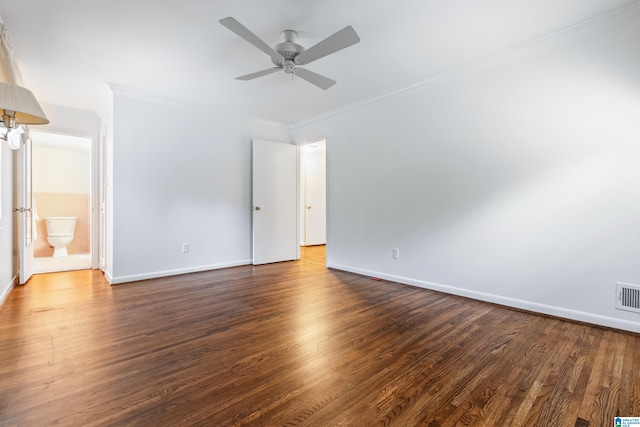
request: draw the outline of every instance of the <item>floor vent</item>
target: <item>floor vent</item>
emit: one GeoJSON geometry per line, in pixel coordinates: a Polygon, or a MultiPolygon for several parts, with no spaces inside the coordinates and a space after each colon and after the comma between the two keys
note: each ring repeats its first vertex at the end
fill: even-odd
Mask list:
{"type": "Polygon", "coordinates": [[[616,308],[618,309],[636,312],[640,313],[640,286],[627,284],[618,282],[616,285],[616,308]]]}

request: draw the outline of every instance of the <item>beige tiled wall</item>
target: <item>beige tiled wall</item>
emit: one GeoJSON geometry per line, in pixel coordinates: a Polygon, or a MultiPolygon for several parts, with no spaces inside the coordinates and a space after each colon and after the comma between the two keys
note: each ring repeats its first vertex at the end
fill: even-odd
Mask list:
{"type": "Polygon", "coordinates": [[[52,256],[53,250],[47,242],[47,237],[45,221],[45,217],[74,216],[78,218],[74,240],[67,246],[68,254],[79,253],[90,253],[90,198],[88,193],[33,193],[36,208],[39,219],[36,224],[37,238],[34,243],[34,256],[39,257],[47,257],[52,256]]]}

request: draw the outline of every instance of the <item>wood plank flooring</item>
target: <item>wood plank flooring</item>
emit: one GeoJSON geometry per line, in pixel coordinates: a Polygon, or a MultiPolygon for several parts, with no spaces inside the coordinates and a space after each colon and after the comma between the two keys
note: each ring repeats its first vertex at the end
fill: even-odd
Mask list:
{"type": "Polygon", "coordinates": [[[569,426],[611,427],[614,416],[640,416],[640,336],[533,314],[324,268],[324,247],[303,248],[303,260],[255,267],[245,266],[109,287],[99,271],[83,271],[38,275],[14,291],[0,312],[0,426],[237,426],[569,426]]]}

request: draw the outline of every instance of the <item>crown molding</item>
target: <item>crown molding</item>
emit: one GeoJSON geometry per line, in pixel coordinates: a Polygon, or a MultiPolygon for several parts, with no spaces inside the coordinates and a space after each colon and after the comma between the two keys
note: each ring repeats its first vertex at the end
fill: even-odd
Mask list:
{"type": "Polygon", "coordinates": [[[269,120],[238,112],[218,109],[205,105],[140,90],[127,87],[112,83],[107,83],[108,87],[113,94],[131,99],[135,99],[147,101],[165,105],[169,107],[176,107],[190,110],[196,112],[214,114],[227,117],[231,119],[256,122],[270,126],[288,129],[288,125],[284,123],[269,120]]]}
{"type": "Polygon", "coordinates": [[[584,21],[512,46],[467,62],[432,75],[425,80],[414,85],[369,97],[295,123],[288,127],[291,132],[308,125],[391,98],[405,95],[460,78],[484,70],[500,66],[567,43],[580,38],[594,31],[632,21],[640,18],[640,1],[634,1],[626,5],[584,21]]]}
{"type": "Polygon", "coordinates": [[[45,102],[40,102],[41,106],[43,106],[43,109],[48,110],[54,111],[54,110],[77,114],[90,114],[98,117],[97,111],[92,110],[88,110],[79,108],[60,105],[56,104],[52,104],[45,102]]]}

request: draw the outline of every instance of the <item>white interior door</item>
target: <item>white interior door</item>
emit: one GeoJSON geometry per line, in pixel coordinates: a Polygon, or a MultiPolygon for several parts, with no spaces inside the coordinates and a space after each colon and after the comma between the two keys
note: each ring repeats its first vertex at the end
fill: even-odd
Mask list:
{"type": "Polygon", "coordinates": [[[304,245],[320,245],[326,243],[326,153],[324,141],[303,146],[304,178],[304,245]]]}
{"type": "Polygon", "coordinates": [[[18,216],[19,262],[19,284],[25,284],[33,274],[34,238],[34,214],[32,204],[32,142],[27,131],[22,136],[23,143],[19,150],[18,183],[18,207],[14,208],[18,216]]]}
{"type": "Polygon", "coordinates": [[[297,157],[297,147],[289,144],[260,140],[253,140],[252,166],[253,172],[252,182],[253,202],[253,265],[298,259],[299,255],[297,211],[297,180],[298,176],[297,157]]]}

